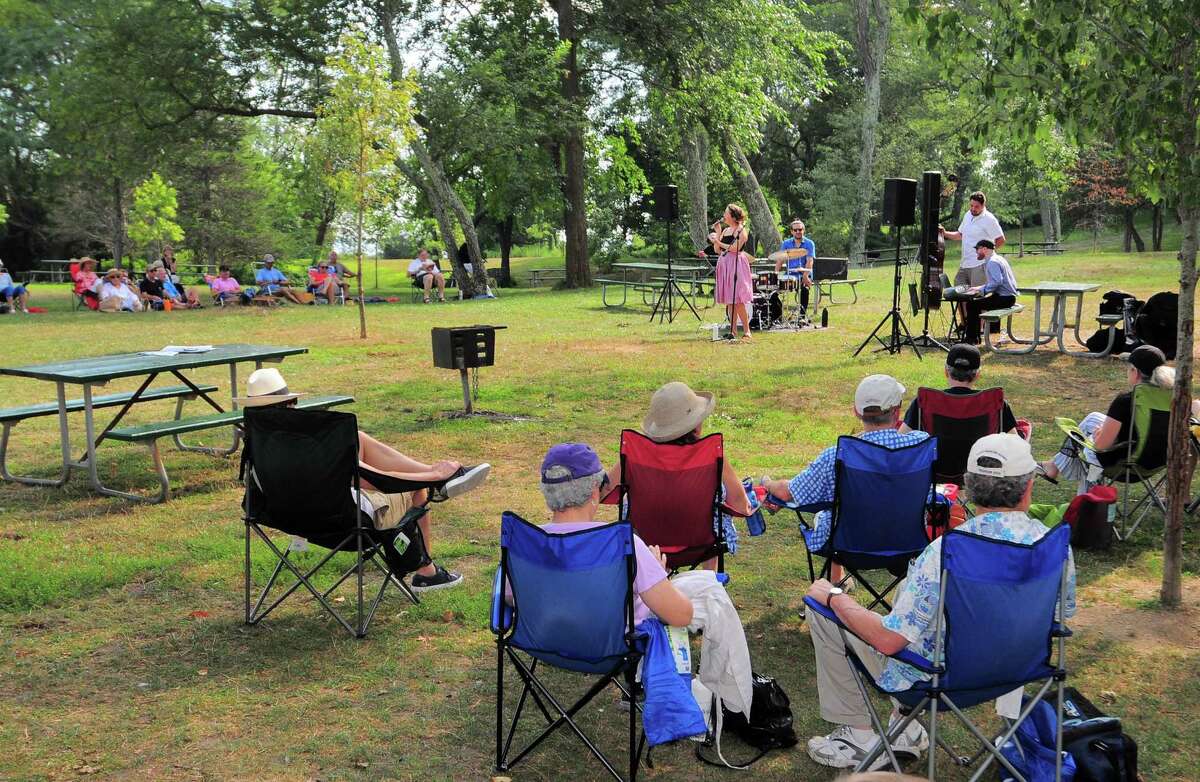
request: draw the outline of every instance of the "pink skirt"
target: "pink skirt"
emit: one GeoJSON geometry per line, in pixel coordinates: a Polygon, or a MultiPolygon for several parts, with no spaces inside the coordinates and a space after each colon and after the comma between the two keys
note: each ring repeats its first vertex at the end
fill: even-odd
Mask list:
{"type": "Polygon", "coordinates": [[[747,254],[743,252],[736,253],[726,252],[719,257],[715,272],[716,285],[715,290],[716,303],[721,304],[750,303],[753,298],[753,281],[747,254]]]}

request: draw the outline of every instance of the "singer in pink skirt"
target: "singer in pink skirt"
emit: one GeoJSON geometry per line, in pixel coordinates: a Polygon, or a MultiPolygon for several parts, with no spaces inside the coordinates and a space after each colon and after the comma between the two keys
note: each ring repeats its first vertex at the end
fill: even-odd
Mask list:
{"type": "Polygon", "coordinates": [[[746,241],[746,233],[744,228],[745,214],[742,208],[735,204],[729,204],[724,212],[723,221],[715,224],[709,238],[715,250],[720,254],[715,271],[715,298],[717,303],[726,305],[727,315],[731,324],[731,338],[737,339],[737,323],[741,321],[743,329],[742,339],[750,340],[747,305],[753,299],[753,282],[748,257],[741,251],[746,241]]]}

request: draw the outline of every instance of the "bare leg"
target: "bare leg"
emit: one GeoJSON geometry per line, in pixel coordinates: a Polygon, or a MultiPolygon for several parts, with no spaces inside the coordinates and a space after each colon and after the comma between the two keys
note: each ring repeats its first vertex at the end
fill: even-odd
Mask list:
{"type": "Polygon", "coordinates": [[[439,294],[439,299],[443,301],[445,300],[445,278],[443,274],[440,273],[436,275],[439,294]]]}
{"type": "Polygon", "coordinates": [[[364,432],[359,431],[359,458],[362,463],[375,470],[386,472],[402,472],[406,473],[425,472],[432,469],[431,465],[420,462],[377,440],[364,432]]]}
{"type": "Polygon", "coordinates": [[[20,306],[23,312],[28,313],[28,291],[22,291],[19,298],[20,300],[20,306]]]}
{"type": "MultiPolygon", "coordinates": [[[[424,538],[427,553],[432,557],[431,521],[429,512],[427,512],[419,519],[418,524],[424,538]]],[[[432,576],[437,572],[434,564],[432,562],[424,567],[417,570],[416,573],[423,576],[432,576]]],[[[425,501],[427,492],[424,489],[413,493],[413,502],[414,506],[421,504],[425,501]]]]}
{"type": "Polygon", "coordinates": [[[423,277],[424,297],[424,302],[429,303],[431,294],[433,282],[433,274],[427,274],[423,277]]]}

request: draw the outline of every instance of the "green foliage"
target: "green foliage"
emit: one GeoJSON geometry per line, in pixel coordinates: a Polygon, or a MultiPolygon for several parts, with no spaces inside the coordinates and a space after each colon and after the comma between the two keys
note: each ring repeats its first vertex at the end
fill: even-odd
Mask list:
{"type": "Polygon", "coordinates": [[[133,242],[145,249],[152,249],[157,253],[163,243],[180,241],[184,235],[183,230],[176,222],[178,207],[176,190],[163,180],[157,172],[153,172],[150,177],[133,189],[133,205],[129,216],[128,233],[133,242]]]}

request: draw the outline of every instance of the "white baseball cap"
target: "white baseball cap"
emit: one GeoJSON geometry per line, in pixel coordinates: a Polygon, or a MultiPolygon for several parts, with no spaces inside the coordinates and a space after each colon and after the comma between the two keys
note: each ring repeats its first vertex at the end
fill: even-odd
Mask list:
{"type": "Polygon", "coordinates": [[[859,384],[856,390],[854,400],[856,410],[861,414],[871,408],[885,410],[898,407],[906,390],[904,386],[891,376],[883,374],[875,374],[864,378],[859,384]]]}
{"type": "Polygon", "coordinates": [[[247,381],[247,395],[233,400],[244,407],[272,405],[299,398],[303,394],[290,392],[282,375],[277,368],[269,367],[256,370],[249,377],[247,381]]]}
{"type": "Polygon", "coordinates": [[[1002,433],[983,436],[971,448],[967,462],[967,473],[993,477],[1019,477],[1040,471],[1040,466],[1033,457],[1029,443],[1015,434],[1002,433]],[[982,466],[979,461],[985,458],[999,463],[997,465],[982,466]]]}

